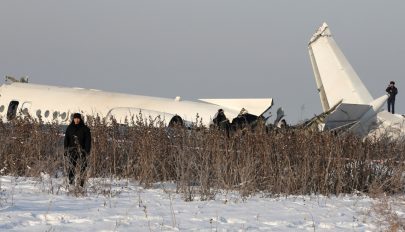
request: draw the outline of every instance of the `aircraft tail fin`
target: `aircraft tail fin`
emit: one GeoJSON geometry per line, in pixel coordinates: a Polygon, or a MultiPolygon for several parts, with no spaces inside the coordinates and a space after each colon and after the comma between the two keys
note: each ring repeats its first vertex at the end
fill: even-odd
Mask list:
{"type": "Polygon", "coordinates": [[[334,40],[327,24],[325,22],[312,37],[308,45],[309,53],[322,105],[324,112],[328,111],[330,107],[335,105],[340,101],[351,104],[368,104],[373,101],[373,98],[360,79],[334,40]]]}

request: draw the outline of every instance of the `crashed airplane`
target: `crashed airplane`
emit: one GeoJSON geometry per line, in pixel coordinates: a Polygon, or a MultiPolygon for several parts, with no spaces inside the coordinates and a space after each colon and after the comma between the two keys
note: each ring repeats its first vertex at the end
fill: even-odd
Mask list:
{"type": "Polygon", "coordinates": [[[0,86],[0,117],[6,122],[12,120],[17,117],[28,115],[45,123],[55,122],[65,125],[69,124],[74,113],[78,112],[84,115],[105,117],[109,119],[112,117],[119,123],[124,123],[137,115],[141,112],[143,118],[154,118],[159,117],[167,126],[174,120],[187,126],[193,123],[201,123],[206,126],[210,126],[215,116],[219,109],[223,110],[228,119],[236,118],[243,108],[247,109],[250,115],[260,116],[271,108],[273,101],[271,98],[253,99],[201,99],[198,101],[183,101],[178,97],[172,99],[126,94],[102,91],[93,89],[72,88],[33,84],[29,83],[27,79],[16,80],[14,77],[6,77],[6,83],[0,86]]]}
{"type": "Polygon", "coordinates": [[[324,113],[307,122],[307,126],[316,125],[319,129],[324,130],[340,131],[351,132],[357,135],[364,137],[368,136],[377,137],[384,135],[394,138],[403,137],[405,134],[405,120],[403,116],[398,114],[391,114],[383,109],[389,96],[387,94],[376,99],[373,98],[348,61],[334,40],[327,24],[323,24],[312,37],[309,42],[308,47],[316,83],[324,113]]]}
{"type": "MultiPolygon", "coordinates": [[[[9,121],[20,115],[27,115],[46,123],[55,121],[64,125],[69,124],[73,113],[79,112],[85,115],[97,116],[116,119],[118,123],[122,123],[141,112],[144,118],[159,118],[168,125],[175,119],[180,121],[189,126],[197,120],[206,126],[211,126],[219,109],[223,110],[228,119],[237,119],[241,109],[247,109],[250,115],[257,117],[261,116],[271,108],[273,103],[272,98],[258,99],[201,99],[197,101],[183,101],[178,97],[171,99],[109,92],[92,89],[72,88],[31,84],[26,79],[18,80],[6,76],[6,83],[0,86],[0,116],[5,121],[9,121]]],[[[382,135],[387,135],[394,138],[403,137],[405,133],[405,120],[402,115],[392,114],[383,109],[388,97],[387,95],[374,99],[362,82],[335,42],[327,24],[325,22],[312,37],[308,45],[309,53],[322,106],[324,112],[305,123],[304,127],[314,127],[323,130],[351,132],[360,136],[371,136],[378,137],[382,135]]],[[[285,114],[281,113],[276,122],[285,114]]]]}

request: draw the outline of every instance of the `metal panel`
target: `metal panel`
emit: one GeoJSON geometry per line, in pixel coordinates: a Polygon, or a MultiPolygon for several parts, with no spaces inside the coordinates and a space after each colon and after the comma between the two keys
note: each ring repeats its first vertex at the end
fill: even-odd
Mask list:
{"type": "Polygon", "coordinates": [[[371,105],[349,104],[345,104],[343,103],[337,107],[335,111],[326,117],[325,125],[325,129],[333,129],[337,127],[343,126],[347,124],[352,123],[361,119],[364,114],[371,109],[371,105]]]}

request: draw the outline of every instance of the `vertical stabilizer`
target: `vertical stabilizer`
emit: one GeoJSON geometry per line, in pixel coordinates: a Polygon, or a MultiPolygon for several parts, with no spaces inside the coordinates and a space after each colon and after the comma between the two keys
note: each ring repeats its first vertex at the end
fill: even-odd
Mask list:
{"type": "Polygon", "coordinates": [[[330,106],[336,105],[340,100],[344,103],[357,104],[368,104],[373,101],[373,98],[360,79],[334,40],[327,24],[325,22],[311,38],[308,46],[310,57],[316,81],[322,104],[323,110],[325,111],[329,110],[330,106]]]}
{"type": "Polygon", "coordinates": [[[317,86],[317,90],[318,90],[322,106],[324,112],[327,112],[329,109],[330,111],[330,106],[328,102],[324,87],[320,76],[315,58],[311,47],[309,47],[309,50],[311,62],[317,86]]]}

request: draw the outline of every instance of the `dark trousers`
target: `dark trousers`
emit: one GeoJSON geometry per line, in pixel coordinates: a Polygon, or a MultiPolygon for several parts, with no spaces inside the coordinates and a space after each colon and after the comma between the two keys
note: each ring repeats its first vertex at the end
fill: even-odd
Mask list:
{"type": "Polygon", "coordinates": [[[392,113],[393,114],[395,114],[395,99],[388,99],[387,104],[388,102],[388,111],[392,113]]]}
{"type": "Polygon", "coordinates": [[[85,179],[84,176],[87,165],[87,156],[85,151],[77,151],[77,149],[74,149],[69,151],[69,159],[68,170],[69,184],[73,184],[75,179],[76,173],[76,166],[80,166],[78,168],[80,172],[79,175],[80,182],[80,186],[83,187],[85,179]]]}

